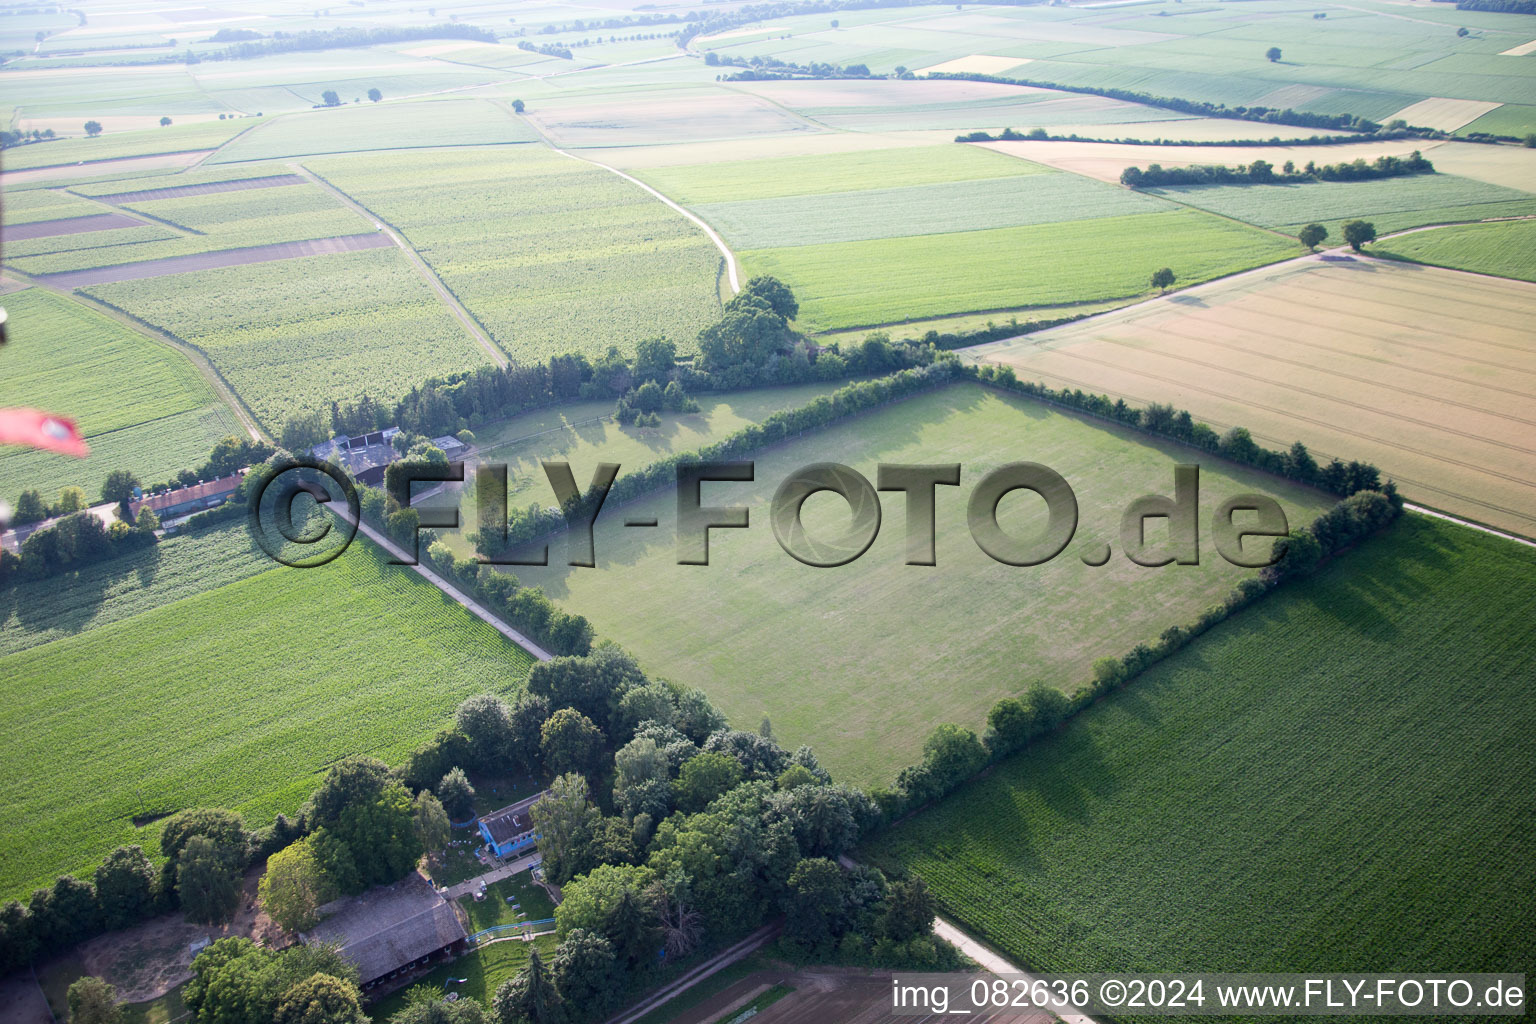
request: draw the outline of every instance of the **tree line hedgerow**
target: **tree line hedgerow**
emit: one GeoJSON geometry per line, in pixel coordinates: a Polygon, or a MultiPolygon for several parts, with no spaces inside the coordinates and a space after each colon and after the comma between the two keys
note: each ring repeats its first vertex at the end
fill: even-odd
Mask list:
{"type": "Polygon", "coordinates": [[[960,143],[996,141],[1070,141],[1120,145],[1198,147],[1264,146],[1328,146],[1366,141],[1388,141],[1406,138],[1450,138],[1449,134],[1434,129],[1406,127],[1406,121],[1393,123],[1367,135],[1356,133],[1344,135],[1316,135],[1284,139],[1278,136],[1265,140],[1204,139],[1200,140],[1149,138],[1110,138],[1080,135],[1073,133],[1064,136],[1051,134],[1046,128],[1038,127],[1022,133],[1006,127],[996,135],[986,131],[974,131],[956,136],[954,141],[960,143]]]}
{"type": "Polygon", "coordinates": [[[1120,177],[1121,183],[1131,188],[1150,188],[1164,186],[1205,185],[1292,184],[1309,181],[1357,181],[1392,177],[1435,173],[1433,163],[1416,150],[1406,158],[1384,155],[1371,162],[1360,159],[1345,163],[1318,165],[1311,161],[1299,168],[1289,160],[1277,172],[1274,165],[1261,159],[1234,167],[1222,165],[1197,165],[1165,168],[1158,164],[1151,164],[1144,170],[1134,166],[1125,168],[1120,177]]]}
{"type": "Polygon", "coordinates": [[[1260,447],[1245,428],[1236,427],[1221,435],[1170,406],[1155,404],[1139,410],[1120,401],[1074,389],[1057,391],[1042,384],[1018,381],[1009,367],[962,368],[981,383],[1097,415],[1157,436],[1167,437],[1343,496],[1341,501],[1310,523],[1273,542],[1275,561],[1257,576],[1244,579],[1221,604],[1210,607],[1191,625],[1169,627],[1155,640],[1137,645],[1122,658],[1105,657],[1093,663],[1094,678],[1070,696],[1037,682],[1021,697],[1004,698],[992,706],[984,735],[951,722],[937,726],[925,742],[923,761],[900,771],[893,787],[871,791],[888,822],[944,796],[992,762],[1020,751],[1035,738],[1056,729],[1068,718],[1188,644],[1193,639],[1292,579],[1308,575],[1323,561],[1386,527],[1402,513],[1403,501],[1392,481],[1381,482],[1378,468],[1367,463],[1333,461],[1320,467],[1299,441],[1283,452],[1260,447]]]}

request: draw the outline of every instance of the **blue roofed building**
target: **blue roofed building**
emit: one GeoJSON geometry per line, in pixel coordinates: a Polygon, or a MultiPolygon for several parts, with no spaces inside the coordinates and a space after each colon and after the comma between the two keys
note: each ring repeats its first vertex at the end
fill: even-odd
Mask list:
{"type": "Polygon", "coordinates": [[[544,794],[540,793],[486,815],[478,819],[479,830],[487,845],[495,856],[504,858],[530,852],[536,845],[537,838],[530,812],[531,808],[544,794]]]}

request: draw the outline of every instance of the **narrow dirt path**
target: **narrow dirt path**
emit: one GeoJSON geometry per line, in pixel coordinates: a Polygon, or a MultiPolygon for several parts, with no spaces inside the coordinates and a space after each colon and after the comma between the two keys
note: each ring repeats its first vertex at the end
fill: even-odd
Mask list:
{"type": "Polygon", "coordinates": [[[669,984],[654,992],[642,1001],[610,1019],[606,1024],[632,1024],[694,985],[753,952],[778,934],[780,926],[777,922],[764,926],[747,937],[669,984]]]}
{"type": "Polygon", "coordinates": [[[480,327],[478,323],[419,254],[394,227],[324,179],[297,162],[289,162],[288,166],[305,178],[325,190],[345,206],[378,226],[406,256],[413,264],[422,278],[431,286],[439,297],[499,367],[506,367],[510,361],[506,355],[480,327]]]}
{"type": "MultiPolygon", "coordinates": [[[[528,123],[552,151],[568,158],[594,166],[613,174],[637,186],[692,222],[701,229],[721,253],[725,261],[728,283],[733,294],[740,292],[740,283],[736,258],[721,236],[699,217],[644,182],[614,167],[571,152],[557,146],[531,119],[526,119],[528,123]]],[[[509,106],[503,105],[516,116],[509,106]]]]}
{"type": "MultiPolygon", "coordinates": [[[[269,440],[236,394],[202,353],[187,345],[178,338],[103,303],[86,294],[50,285],[33,278],[25,278],[27,284],[45,289],[68,300],[81,304],[128,327],[137,333],[172,348],[189,359],[217,396],[239,420],[251,439],[256,441],[269,440]]],[[[23,276],[12,268],[7,268],[10,273],[23,276]]]]}

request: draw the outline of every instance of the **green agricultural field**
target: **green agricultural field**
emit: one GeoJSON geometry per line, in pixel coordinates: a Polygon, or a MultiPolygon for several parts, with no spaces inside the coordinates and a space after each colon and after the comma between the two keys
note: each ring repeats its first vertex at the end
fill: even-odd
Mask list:
{"type": "MultiPolygon", "coordinates": [[[[6,170],[21,170],[37,167],[76,164],[81,161],[94,161],[177,152],[215,149],[243,131],[261,123],[254,118],[221,121],[215,120],[106,134],[93,138],[65,138],[6,150],[4,165],[6,170]]],[[[0,84],[6,77],[0,73],[0,84]]]]}
{"type": "MultiPolygon", "coordinates": [[[[4,224],[11,225],[100,214],[110,212],[109,208],[62,191],[44,190],[35,190],[23,192],[5,192],[3,206],[4,224]]],[[[6,248],[8,253],[14,243],[8,243],[6,248]]]]}
{"type": "MultiPolygon", "coordinates": [[[[0,760],[4,801],[0,893],[19,896],[61,872],[86,870],[117,843],[156,844],[154,830],[135,827],[132,818],[143,810],[156,815],[195,805],[229,806],[257,824],[297,808],[328,764],[349,753],[367,753],[394,763],[445,723],[458,703],[473,692],[515,690],[532,658],[409,570],[393,566],[360,538],[344,555],[320,569],[296,570],[279,567],[183,597],[133,616],[0,658],[8,696],[0,721],[9,740],[0,760]]],[[[228,556],[228,540],[203,548],[211,575],[229,572],[210,562],[228,556]]]]}
{"type": "Polygon", "coordinates": [[[1374,255],[1536,282],[1536,220],[1450,227],[1418,232],[1387,240],[1371,247],[1374,255]]]}
{"type": "Polygon", "coordinates": [[[764,249],[992,229],[1167,211],[1170,205],[1154,197],[1071,174],[1060,172],[960,182],[702,205],[694,210],[717,229],[733,248],[764,249]]]}
{"type": "Polygon", "coordinates": [[[1461,177],[1439,173],[1359,182],[1310,182],[1298,184],[1236,186],[1185,186],[1153,190],[1156,195],[1260,226],[1281,229],[1293,234],[1301,225],[1315,221],[1327,225],[1335,242],[1342,241],[1341,223],[1353,219],[1369,219],[1381,233],[1432,223],[1536,214],[1536,199],[1526,192],[1461,177]]]}
{"type": "Polygon", "coordinates": [[[780,157],[758,160],[657,167],[639,170],[635,175],[681,204],[690,206],[772,198],[852,192],[872,188],[893,188],[1045,173],[1043,166],[974,146],[946,145],[881,149],[819,155],[780,157]]]}
{"type": "MultiPolygon", "coordinates": [[[[1521,138],[1536,130],[1536,106],[1527,106],[1506,104],[1493,110],[1460,129],[1457,134],[1462,135],[1478,132],[1513,136],[1521,138]]],[[[1536,32],[1532,32],[1531,36],[1536,37],[1536,32]]]]}
{"type": "Polygon", "coordinates": [[[309,164],[315,171],[403,233],[500,346],[515,359],[535,362],[570,350],[599,355],[615,344],[626,349],[647,337],[667,336],[683,350],[691,350],[697,332],[719,314],[717,282],[724,261],[700,229],[641,189],[611,173],[533,145],[493,151],[437,151],[334,158],[309,164]]]}
{"type": "Polygon", "coordinates": [[[431,102],[370,104],[286,115],[263,123],[261,127],[221,150],[211,160],[212,164],[379,149],[480,145],[536,141],[538,136],[525,122],[500,104],[476,98],[431,102]]]}
{"type": "MultiPolygon", "coordinates": [[[[526,964],[532,950],[537,949],[546,967],[558,946],[554,934],[549,934],[530,941],[512,940],[493,943],[427,973],[417,984],[443,990],[458,992],[462,998],[474,998],[488,1007],[498,987],[518,974],[526,964]],[[464,983],[450,983],[448,978],[467,978],[464,983]]],[[[368,1007],[369,1014],[376,1019],[386,1019],[406,1006],[408,989],[392,994],[368,1007]]]]}
{"type": "Polygon", "coordinates": [[[489,355],[455,318],[401,252],[392,248],[307,257],[92,286],[87,293],[171,334],[204,353],[260,423],[274,434],[289,416],[368,395],[390,403],[432,375],[464,370],[489,362],[489,355]],[[200,297],[219,296],[215,304],[200,297]]]}
{"type": "MultiPolygon", "coordinates": [[[[161,221],[162,225],[35,240],[40,243],[64,243],[70,246],[48,254],[8,256],[8,263],[27,273],[46,274],[282,242],[315,239],[374,232],[373,224],[357,215],[316,184],[305,184],[131,203],[125,208],[161,221]],[[152,232],[161,237],[141,240],[118,238],[127,232],[152,232]]],[[[190,184],[177,178],[115,183],[114,192],[190,184]]]]}
{"type": "Polygon", "coordinates": [[[0,656],[12,654],[122,620],[244,579],[273,568],[271,558],[255,545],[243,522],[202,533],[168,536],[155,545],[103,563],[95,563],[68,574],[66,587],[56,579],[22,581],[0,592],[0,656]]]}
{"type": "Polygon", "coordinates": [[[960,313],[1124,298],[1146,293],[1151,272],[1165,265],[1173,268],[1181,284],[1198,282],[1295,255],[1294,242],[1189,209],[1092,220],[923,236],[745,251],[738,254],[748,275],[772,274],[791,286],[801,304],[799,323],[808,330],[822,331],[960,313]]]}
{"type": "Polygon", "coordinates": [[[35,287],[5,296],[5,305],[11,321],[11,341],[1,353],[0,406],[31,406],[73,418],[93,449],[83,461],[14,447],[0,452],[0,496],[12,502],[22,490],[37,488],[50,500],[62,485],[80,485],[94,501],[109,471],[127,468],[149,482],[201,464],[219,438],[240,432],[238,422],[184,355],[74,301],[35,287]]]}
{"type": "MultiPolygon", "coordinates": [[[[1195,453],[973,385],[956,385],[895,404],[756,455],[756,483],[704,485],[703,504],[749,506],[751,529],[713,531],[709,567],[676,565],[675,495],[667,491],[602,514],[596,527],[597,568],[515,567],[524,584],[541,586],[558,604],[588,616],[598,633],[632,649],[650,673],[704,689],[738,726],[753,727],[766,714],[788,748],[809,742],[839,779],[859,785],[888,782],[898,769],[917,760],[924,736],[941,720],[979,728],[991,703],[1038,680],[1071,691],[1087,679],[1093,659],[1122,653],[1223,598],[1243,574],[1207,549],[1200,566],[1145,569],[1119,557],[1100,569],[1081,563],[1079,547],[1115,540],[1122,508],[1140,494],[1172,492],[1172,465],[1195,453]],[[905,566],[905,515],[899,494],[884,498],[885,523],[869,552],[848,566],[828,570],[804,566],[779,549],[767,520],[767,501],[792,470],[820,461],[844,462],[874,480],[876,463],[963,463],[961,488],[938,488],[937,567],[905,566]],[[974,484],[999,464],[1020,460],[1043,462],[1065,477],[1077,493],[1081,520],[1074,545],[1046,566],[1016,569],[992,561],[971,541],[964,504],[974,484]],[[625,518],[655,515],[659,530],[625,528],[625,518]]],[[[1228,495],[1257,490],[1277,496],[1293,522],[1309,522],[1332,498],[1203,458],[1202,516],[1228,495]]],[[[846,505],[822,494],[806,502],[808,532],[834,535],[846,526],[846,505]]],[[[1024,536],[1038,530],[1036,503],[1016,495],[1001,506],[1006,527],[1024,536]]],[[[550,544],[551,561],[561,563],[564,546],[550,544]]]]}
{"type": "MultiPolygon", "coordinates": [[[[700,412],[689,414],[663,413],[660,428],[623,427],[612,420],[613,403],[606,401],[573,403],[520,415],[477,433],[475,460],[507,466],[509,507],[524,507],[533,502],[552,507],[556,500],[540,463],[553,460],[570,462],[576,477],[588,480],[599,462],[614,462],[630,472],[674,453],[691,451],[729,435],[747,425],[759,423],[778,410],[797,407],[836,389],[840,384],[813,384],[698,397],[700,412]]],[[[462,558],[474,554],[467,534],[479,527],[474,485],[468,484],[418,502],[421,507],[458,508],[462,530],[442,533],[445,542],[462,558]]]]}
{"type": "Polygon", "coordinates": [[[1034,747],[870,843],[864,854],[876,863],[918,873],[960,924],[1020,963],[1040,970],[1225,971],[1414,971],[1436,962],[1467,971],[1518,971],[1536,957],[1536,761],[1536,707],[1529,698],[1536,654],[1529,642],[1529,608],[1536,599],[1536,551],[1456,525],[1414,515],[1308,580],[1234,617],[1034,747]]]}

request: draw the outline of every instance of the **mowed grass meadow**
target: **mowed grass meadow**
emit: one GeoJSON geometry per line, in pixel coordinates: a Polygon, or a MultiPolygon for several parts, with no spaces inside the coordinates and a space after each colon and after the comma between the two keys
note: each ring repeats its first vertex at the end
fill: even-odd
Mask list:
{"type": "Polygon", "coordinates": [[[600,356],[612,344],[626,350],[647,337],[666,336],[683,351],[692,350],[697,332],[718,316],[722,256],[699,228],[643,190],[609,172],[553,152],[540,144],[457,151],[427,151],[319,159],[307,163],[314,171],[401,232],[503,350],[517,361],[536,362],[571,351],[600,356]]]}
{"type": "MultiPolygon", "coordinates": [[[[787,747],[809,742],[837,778],[856,785],[887,783],[900,768],[917,760],[924,737],[941,720],[980,729],[991,703],[1039,681],[1070,691],[1088,679],[1093,659],[1123,653],[1218,602],[1247,573],[1218,558],[1208,539],[1210,510],[1233,493],[1259,491],[1277,496],[1293,524],[1309,522],[1332,498],[1202,457],[1201,529],[1208,536],[1200,565],[1147,570],[1122,558],[1117,540],[1121,510],[1144,493],[1172,493],[1174,463],[1197,461],[1194,452],[974,385],[957,385],[909,399],[756,454],[756,482],[704,485],[703,504],[748,506],[750,529],[711,531],[709,566],[677,565],[674,492],[665,491],[601,513],[596,529],[597,568],[565,567],[562,539],[550,542],[551,567],[514,567],[523,584],[541,586],[558,604],[588,616],[599,633],[631,649],[650,673],[704,689],[737,725],[755,726],[765,714],[787,747]],[[875,481],[877,463],[963,463],[962,485],[937,488],[937,567],[905,566],[905,503],[899,494],[884,495],[884,523],[871,549],[850,565],[832,569],[804,566],[779,548],[767,519],[768,504],[781,481],[797,468],[823,461],[845,463],[875,481]],[[966,498],[987,471],[1012,461],[1040,461],[1064,476],[1076,492],[1081,514],[1077,536],[1062,556],[1043,566],[1022,569],[993,562],[977,548],[966,526],[966,498]],[[1117,549],[1110,564],[1092,569],[1079,560],[1080,550],[1109,542],[1117,549]],[[659,530],[625,528],[629,516],[658,518],[659,530]]],[[[846,503],[823,493],[805,503],[808,532],[833,537],[848,528],[846,503]]],[[[1039,532],[1043,504],[1033,496],[1015,493],[1000,505],[1002,525],[1022,537],[1039,532]]]]}
{"type": "Polygon", "coordinates": [[[11,322],[11,342],[4,354],[5,373],[0,376],[0,405],[36,407],[73,419],[92,447],[92,455],[78,461],[12,446],[0,452],[0,497],[13,502],[22,490],[39,489],[50,500],[65,483],[83,486],[93,501],[109,471],[130,468],[148,482],[200,464],[216,441],[239,430],[239,423],[185,356],[76,301],[33,287],[4,297],[11,322]]]}
{"type": "Polygon", "coordinates": [[[136,612],[56,639],[57,625],[14,605],[27,591],[6,591],[5,629],[45,630],[50,641],[0,657],[7,698],[0,719],[7,741],[0,762],[0,896],[20,896],[62,872],[87,872],[118,843],[157,844],[156,827],[136,827],[134,815],[163,815],[188,806],[225,806],[241,811],[252,825],[268,822],[277,811],[295,812],[328,764],[348,754],[370,754],[394,763],[448,722],[457,703],[475,692],[517,690],[532,657],[406,568],[391,566],[361,537],[338,559],[319,569],[268,568],[251,576],[243,523],[215,535],[186,538],[158,553],[169,578],[157,584],[160,567],[137,558],[121,570],[139,577],[140,588],[117,588],[100,579],[80,583],[102,595],[96,618],[112,619],[115,608],[136,612]]]}
{"type": "Polygon", "coordinates": [[[957,922],[1018,962],[1038,970],[1375,971],[1522,971],[1536,952],[1536,706],[1530,697],[1536,654],[1529,642],[1529,610],[1536,597],[1536,551],[1456,525],[1411,514],[1385,534],[1223,624],[1033,747],[875,840],[862,854],[876,864],[921,875],[957,922]]]}

